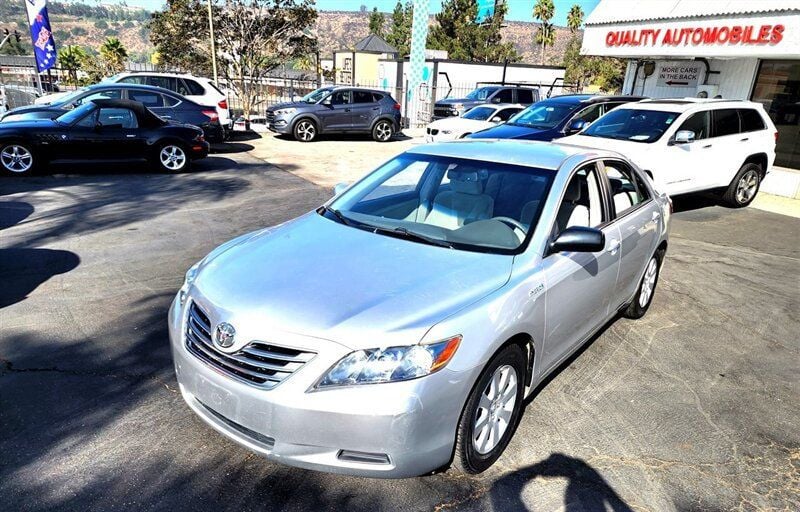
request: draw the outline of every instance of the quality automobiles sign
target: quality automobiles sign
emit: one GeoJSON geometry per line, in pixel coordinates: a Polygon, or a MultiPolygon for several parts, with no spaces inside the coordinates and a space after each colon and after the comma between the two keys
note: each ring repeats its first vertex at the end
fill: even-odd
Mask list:
{"type": "Polygon", "coordinates": [[[645,29],[621,30],[612,30],[607,32],[605,39],[606,46],[697,46],[722,44],[727,45],[776,45],[782,41],[785,28],[782,24],[770,25],[766,24],[761,26],[749,25],[727,25],[717,26],[645,29]]]}
{"type": "Polygon", "coordinates": [[[660,62],[656,75],[658,87],[696,87],[703,68],[702,64],[698,62],[660,62]]]}

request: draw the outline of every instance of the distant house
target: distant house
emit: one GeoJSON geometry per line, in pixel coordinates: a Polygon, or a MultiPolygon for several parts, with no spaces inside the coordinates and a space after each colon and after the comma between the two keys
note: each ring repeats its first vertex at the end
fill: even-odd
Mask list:
{"type": "Polygon", "coordinates": [[[336,72],[336,82],[341,84],[360,85],[368,84],[376,79],[379,59],[396,59],[400,52],[379,36],[371,34],[356,43],[352,49],[337,50],[333,54],[334,65],[336,72]]]}

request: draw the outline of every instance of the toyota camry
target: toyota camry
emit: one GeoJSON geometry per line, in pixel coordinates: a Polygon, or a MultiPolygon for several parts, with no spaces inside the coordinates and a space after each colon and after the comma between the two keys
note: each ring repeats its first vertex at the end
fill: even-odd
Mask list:
{"type": "Polygon", "coordinates": [[[494,463],[508,444],[522,415],[525,401],[546,376],[617,315],[641,318],[650,308],[666,251],[671,204],[630,161],[615,153],[558,144],[496,140],[441,143],[416,147],[392,159],[350,187],[338,186],[332,199],[319,208],[289,222],[241,236],[218,247],[189,269],[169,312],[169,334],[180,391],[190,408],[217,431],[270,460],[303,468],[374,477],[409,477],[452,465],[465,473],[479,473],[494,463]]]}

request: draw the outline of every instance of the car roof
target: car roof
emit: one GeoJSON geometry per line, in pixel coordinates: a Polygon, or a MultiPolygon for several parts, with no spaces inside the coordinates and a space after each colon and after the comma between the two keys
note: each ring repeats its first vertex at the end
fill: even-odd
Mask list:
{"type": "Polygon", "coordinates": [[[171,90],[155,86],[140,84],[105,82],[94,84],[85,87],[89,90],[102,89],[135,89],[150,90],[154,92],[164,93],[168,93],[175,96],[179,96],[178,94],[171,90]]]}
{"type": "Polygon", "coordinates": [[[336,86],[322,87],[332,90],[359,90],[376,93],[385,94],[390,94],[389,92],[381,90],[357,86],[346,86],[348,85],[343,86],[339,85],[340,86],[336,86]]]}
{"type": "Polygon", "coordinates": [[[554,96],[542,101],[556,102],[560,102],[572,104],[589,104],[615,101],[638,102],[647,98],[643,96],[619,95],[604,95],[582,94],[569,94],[554,96]]]}
{"type": "Polygon", "coordinates": [[[173,77],[188,78],[198,80],[210,80],[204,77],[196,76],[189,73],[161,72],[153,71],[128,71],[124,72],[121,72],[113,76],[132,76],[141,75],[173,77]]]}
{"type": "Polygon", "coordinates": [[[723,108],[740,108],[744,107],[757,108],[761,106],[760,103],[742,100],[718,99],[688,98],[665,98],[663,99],[649,99],[638,102],[636,104],[626,105],[619,108],[677,112],[681,113],[700,109],[704,107],[723,108]]]}
{"type": "Polygon", "coordinates": [[[500,139],[462,139],[462,140],[434,143],[417,146],[406,151],[411,154],[458,158],[553,170],[557,170],[566,159],[576,155],[594,156],[619,157],[616,153],[608,151],[571,145],[560,145],[547,142],[500,139]]]}
{"type": "Polygon", "coordinates": [[[501,108],[523,108],[521,109],[527,108],[525,105],[512,103],[483,103],[476,105],[469,110],[480,107],[490,107],[498,109],[501,108]]]}

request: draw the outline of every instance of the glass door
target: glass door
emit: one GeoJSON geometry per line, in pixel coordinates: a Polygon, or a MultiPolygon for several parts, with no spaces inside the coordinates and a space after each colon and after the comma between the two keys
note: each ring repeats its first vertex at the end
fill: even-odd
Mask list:
{"type": "Polygon", "coordinates": [[[776,151],[777,155],[775,165],[800,169],[800,61],[780,60],[762,60],[760,65],[751,99],[762,104],[772,119],[777,128],[779,135],[776,151]]]}

